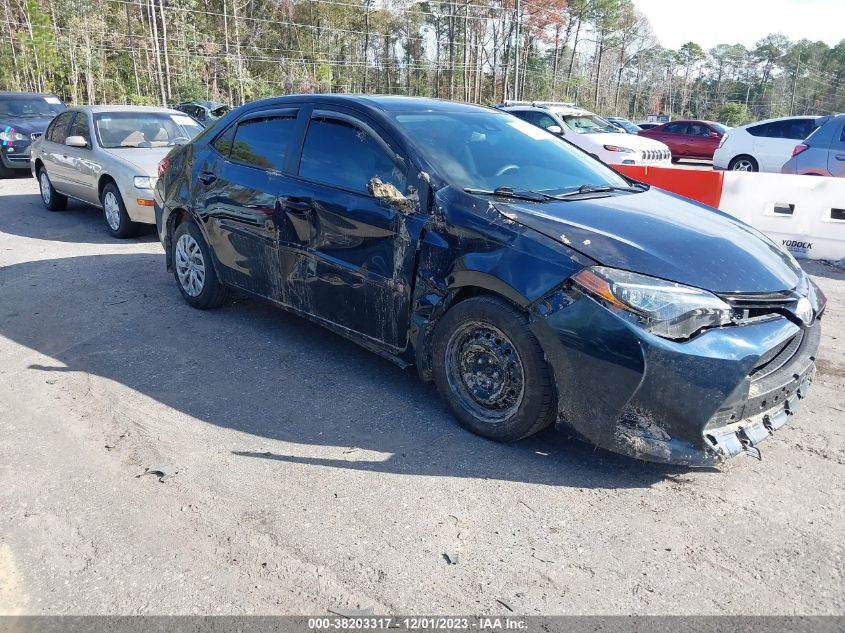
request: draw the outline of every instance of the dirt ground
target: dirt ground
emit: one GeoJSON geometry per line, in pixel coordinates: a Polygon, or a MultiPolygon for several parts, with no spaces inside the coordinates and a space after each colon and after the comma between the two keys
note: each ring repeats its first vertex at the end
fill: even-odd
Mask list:
{"type": "Polygon", "coordinates": [[[121,242],[108,237],[99,211],[79,205],[55,214],[42,209],[34,181],[23,176],[0,185],[0,613],[56,614],[326,613],[328,609],[371,608],[377,613],[509,613],[503,602],[518,614],[845,614],[845,277],[842,270],[819,264],[806,266],[829,297],[817,380],[800,414],[761,446],[763,459],[738,458],[721,470],[700,471],[647,464],[611,455],[549,431],[516,445],[496,445],[458,428],[431,385],[331,333],[257,301],[238,296],[216,312],[189,309],[164,268],[162,250],[152,234],[121,242]],[[145,468],[171,473],[160,481],[145,468]]]}

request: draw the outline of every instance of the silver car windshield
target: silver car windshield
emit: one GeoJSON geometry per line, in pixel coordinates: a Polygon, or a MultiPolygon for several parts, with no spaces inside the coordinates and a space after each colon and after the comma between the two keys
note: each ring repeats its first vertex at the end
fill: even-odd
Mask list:
{"type": "Polygon", "coordinates": [[[194,138],[203,128],[186,115],[164,113],[132,112],[95,113],[94,119],[97,138],[101,147],[108,149],[123,148],[144,148],[167,147],[187,142],[194,138]]]}

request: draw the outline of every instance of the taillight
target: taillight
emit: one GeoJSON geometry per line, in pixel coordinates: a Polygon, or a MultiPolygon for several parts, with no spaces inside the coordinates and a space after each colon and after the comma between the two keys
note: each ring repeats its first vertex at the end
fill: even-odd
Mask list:
{"type": "Polygon", "coordinates": [[[809,149],[809,146],[808,146],[804,144],[799,144],[793,149],[792,154],[793,157],[809,149]]]}
{"type": "Polygon", "coordinates": [[[718,148],[721,148],[725,143],[729,135],[725,134],[723,135],[722,135],[721,139],[718,145],[718,148]]]}
{"type": "Polygon", "coordinates": [[[169,159],[166,157],[160,161],[158,165],[157,173],[160,178],[169,167],[169,159]]]}

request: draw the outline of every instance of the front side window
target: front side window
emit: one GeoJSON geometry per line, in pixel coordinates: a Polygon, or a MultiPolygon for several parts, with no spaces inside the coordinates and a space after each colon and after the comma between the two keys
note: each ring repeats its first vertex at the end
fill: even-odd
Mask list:
{"type": "Polygon", "coordinates": [[[628,182],[605,165],[573,147],[567,142],[507,113],[487,111],[473,112],[396,112],[393,117],[408,139],[447,182],[461,188],[493,190],[499,187],[557,193],[579,188],[583,185],[605,185],[628,187],[628,182]]]}
{"type": "Polygon", "coordinates": [[[48,133],[48,140],[58,143],[64,144],[68,134],[68,126],[74,113],[68,111],[61,114],[54,120],[48,133]]]}
{"type": "Polygon", "coordinates": [[[380,143],[368,132],[345,121],[329,117],[316,117],[310,121],[301,158],[299,174],[303,178],[363,193],[368,192],[368,183],[374,178],[393,185],[402,193],[406,188],[405,170],[397,164],[380,143]]]}
{"type": "Polygon", "coordinates": [[[98,113],[94,115],[95,131],[101,147],[108,149],[129,148],[146,148],[167,147],[186,143],[203,130],[190,116],[161,112],[139,112],[116,112],[98,113]]]}
{"type": "MultiPolygon", "coordinates": [[[[282,171],[289,151],[292,139],[296,129],[296,113],[285,116],[271,116],[248,119],[239,123],[231,146],[230,156],[231,160],[264,169],[282,171]]],[[[225,145],[224,134],[219,139],[225,145]]]]}
{"type": "Polygon", "coordinates": [[[547,129],[552,126],[557,126],[558,124],[549,114],[541,112],[531,111],[518,111],[513,113],[527,121],[544,129],[547,129]]]}
{"type": "Polygon", "coordinates": [[[75,117],[67,136],[80,136],[85,139],[89,146],[91,145],[90,132],[87,115],[83,112],[78,112],[75,117]]]}

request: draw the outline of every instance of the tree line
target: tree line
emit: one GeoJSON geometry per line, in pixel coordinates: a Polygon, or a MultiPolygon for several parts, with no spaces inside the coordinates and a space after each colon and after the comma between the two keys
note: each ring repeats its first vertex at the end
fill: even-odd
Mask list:
{"type": "Polygon", "coordinates": [[[673,51],[660,46],[646,17],[628,0],[462,0],[415,2],[411,0],[0,0],[0,89],[54,92],[71,103],[172,104],[183,100],[206,99],[236,104],[271,95],[301,92],[375,93],[431,96],[487,104],[513,99],[572,101],[601,113],[626,115],[636,120],[655,113],[716,119],[729,124],[788,114],[824,114],[845,110],[845,39],[836,46],[771,34],[750,47],[726,43],[707,50],[692,41],[673,51]]]}

